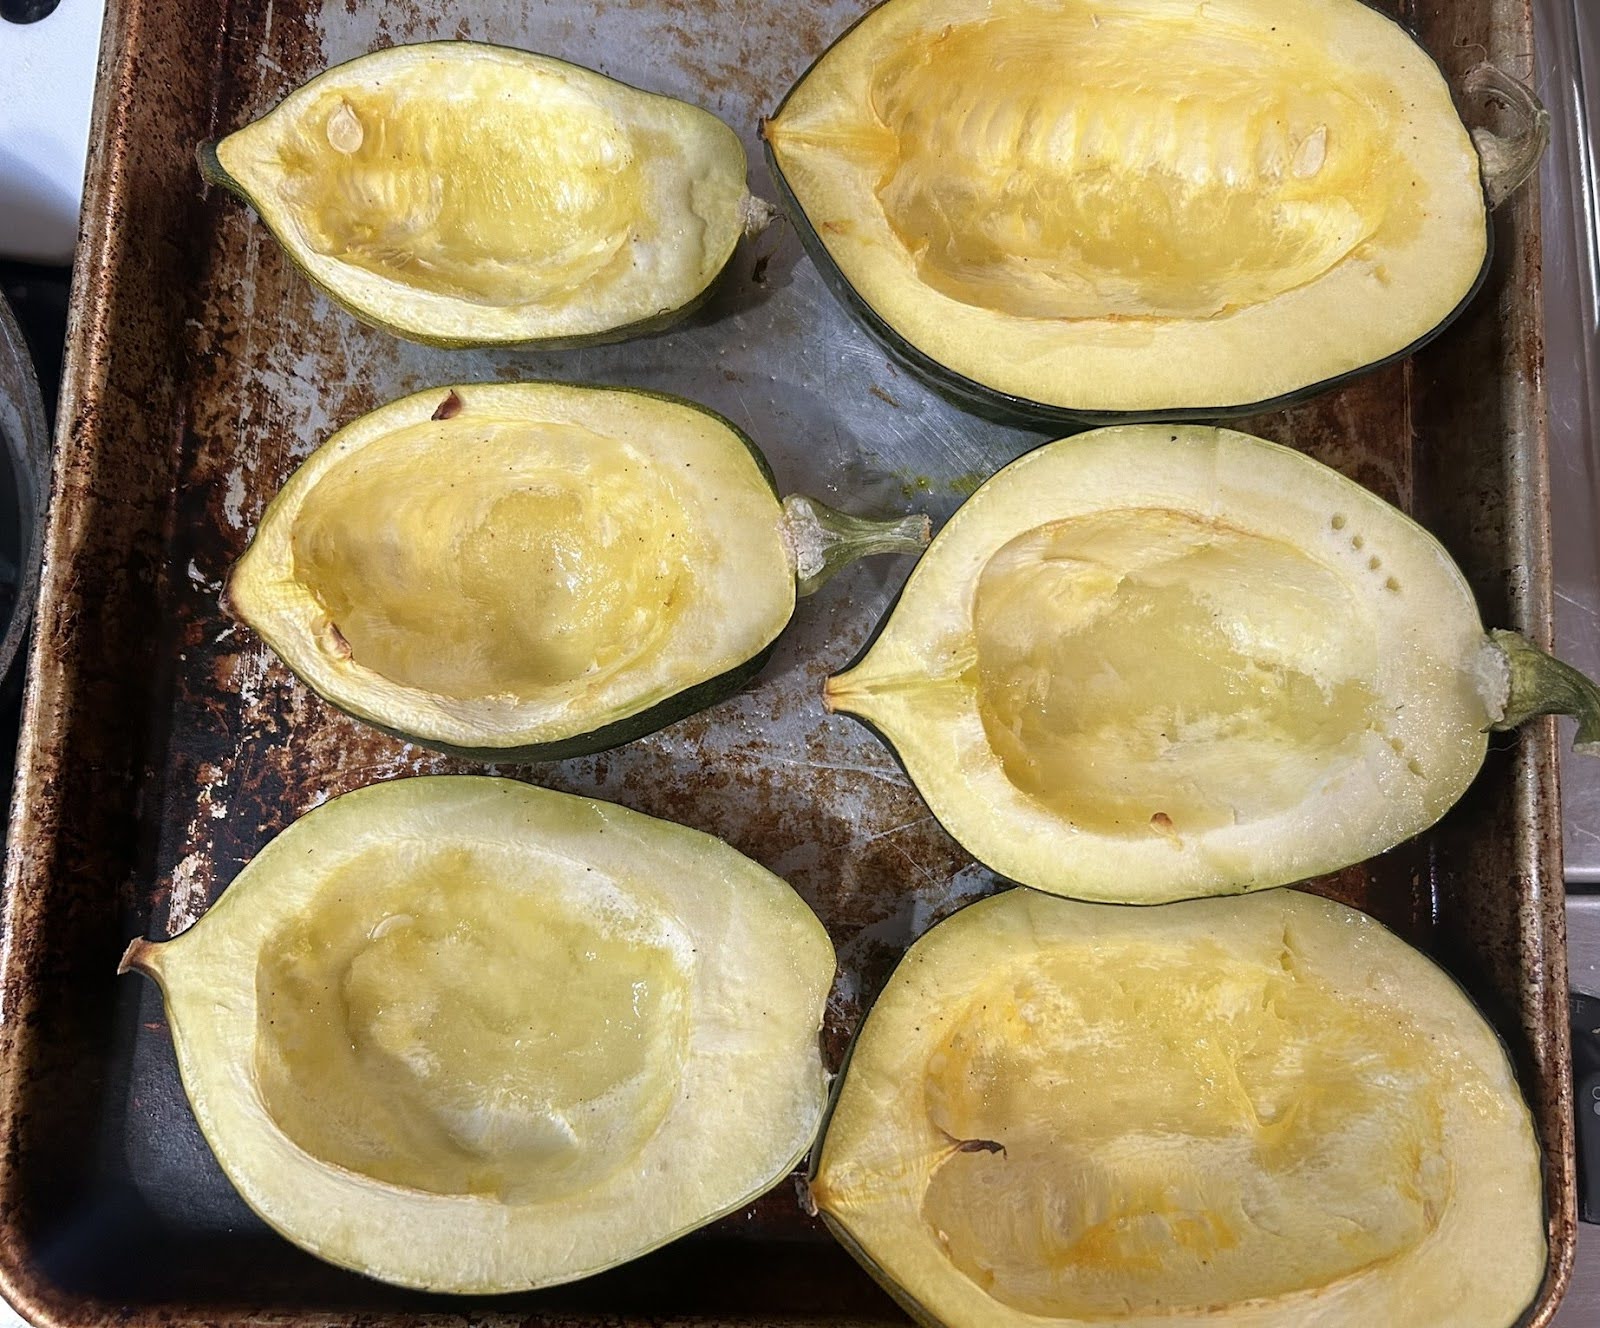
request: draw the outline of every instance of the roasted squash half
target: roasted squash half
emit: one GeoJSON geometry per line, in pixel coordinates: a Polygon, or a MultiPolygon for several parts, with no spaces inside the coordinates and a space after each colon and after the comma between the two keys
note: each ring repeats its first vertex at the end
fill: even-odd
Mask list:
{"type": "Polygon", "coordinates": [[[1015,881],[1066,895],[1138,904],[1279,885],[1362,860],[1429,826],[1459,798],[1483,762],[1487,730],[1553,711],[1580,714],[1579,746],[1600,744],[1600,693],[1585,679],[1509,632],[1485,633],[1469,587],[1449,555],[1428,533],[1372,493],[1301,453],[1238,432],[1188,425],[1110,427],[1049,444],[1002,469],[941,530],[859,663],[826,683],[826,705],[864,720],[892,746],[937,818],[977,858],[1015,881]]]}
{"type": "Polygon", "coordinates": [[[823,925],[785,883],[714,837],[615,806],[494,778],[433,776],[374,786],[331,800],[293,824],[262,850],[197,925],[165,944],[134,940],[123,962],[161,985],[185,1089],[205,1137],[240,1194],[268,1223],[314,1255],[385,1281],[432,1291],[491,1294],[580,1278],[633,1258],[748,1201],[786,1176],[811,1143],[827,1096],[817,1036],[835,962],[823,925]]]}
{"type": "MultiPolygon", "coordinates": [[[[763,125],[770,160],[803,239],[845,298],[901,356],[947,390],[1012,412],[1068,420],[1118,415],[1211,418],[1273,404],[1404,353],[1438,330],[1473,293],[1485,269],[1490,237],[1478,156],[1438,67],[1401,27],[1357,0],[886,0],[837,40],[763,125]]],[[[1512,171],[1525,175],[1543,142],[1536,113],[1512,171]]]]}
{"type": "Polygon", "coordinates": [[[226,601],[310,687],[346,711],[408,739],[489,759],[552,760],[616,746],[721,700],[756,674],[794,611],[796,598],[863,553],[919,550],[928,540],[925,516],[874,521],[846,516],[800,496],[780,502],[761,452],[727,420],[689,402],[637,390],[531,383],[437,388],[392,402],[337,431],[302,464],[274,500],[230,578],[226,601]]]}
{"type": "Polygon", "coordinates": [[[915,943],[867,1017],[850,1056],[809,1186],[813,1200],[839,1238],[921,1322],[952,1328],[1104,1328],[1441,1328],[1511,1328],[1539,1288],[1546,1262],[1540,1155],[1529,1113],[1495,1034],[1448,975],[1376,923],[1341,905],[1292,891],[1134,911],[1016,890],[965,908],[915,943]]]}
{"type": "Polygon", "coordinates": [[[474,42],[450,41],[390,47],[335,67],[295,91],[268,115],[200,150],[201,171],[251,204],[300,269],[357,317],[404,337],[437,345],[586,344],[664,327],[697,306],[733,253],[741,232],[764,222],[770,210],[747,194],[745,150],[731,128],[706,111],[665,96],[650,94],[552,57],[474,42]]]}

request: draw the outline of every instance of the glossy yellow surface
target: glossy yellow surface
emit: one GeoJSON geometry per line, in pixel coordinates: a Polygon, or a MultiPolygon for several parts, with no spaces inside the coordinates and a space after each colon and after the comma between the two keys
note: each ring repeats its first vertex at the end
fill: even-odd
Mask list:
{"type": "Polygon", "coordinates": [[[1397,355],[1448,319],[1475,287],[1487,252],[1486,210],[1477,156],[1440,69],[1402,26],[1358,0],[885,0],[835,41],[762,126],[776,167],[814,240],[851,290],[896,337],[953,377],[1066,414],[1191,410],[1202,414],[1272,401],[1397,355]]]}
{"type": "Polygon", "coordinates": [[[407,337],[442,345],[582,344],[668,323],[695,305],[730,257],[746,224],[761,212],[747,195],[743,146],[729,126],[697,106],[635,88],[553,57],[468,40],[388,46],[328,70],[290,94],[272,111],[201,151],[203,173],[246,197],[295,263],[359,318],[407,337]]]}
{"type": "Polygon", "coordinates": [[[915,941],[868,1013],[846,1067],[810,1182],[811,1198],[849,1249],[925,1323],[967,1328],[1511,1328],[1538,1291],[1546,1264],[1543,1167],[1531,1117],[1496,1032],[1443,970],[1368,916],[1292,888],[1146,909],[1082,903],[1017,888],[966,906],[915,941]]]}
{"type": "Polygon", "coordinates": [[[1394,1258],[1429,1235],[1450,1198],[1452,1165],[1441,1153],[1441,1093],[1482,1093],[1482,1084],[1447,1084],[1424,1038],[1390,1011],[1302,970],[1291,929],[1285,928],[1281,953],[1271,964],[1240,960],[1218,945],[1113,944],[1025,958],[974,992],[924,1064],[924,1098],[930,1124],[951,1138],[1001,1141],[1005,1152],[955,1151],[932,1171],[920,1213],[956,1268],[997,1300],[1021,1312],[1052,1318],[1107,1320],[1286,1296],[1328,1285],[1394,1258]]]}
{"type": "Polygon", "coordinates": [[[1397,172],[1388,140],[1394,119],[1379,86],[1353,86],[1316,47],[1265,43],[1250,26],[1188,12],[1161,14],[1083,4],[1053,6],[947,27],[925,47],[896,52],[875,72],[871,103],[881,128],[878,198],[889,223],[930,287],[965,303],[1036,318],[1202,318],[1267,300],[1321,276],[1374,234],[1392,212],[1415,211],[1415,192],[1397,172]]]}
{"type": "Polygon", "coordinates": [[[629,1163],[664,1118],[677,1089],[688,1033],[687,942],[612,889],[608,907],[578,910],[553,884],[557,868],[536,858],[519,865],[525,880],[506,881],[507,858],[458,846],[404,843],[371,847],[326,879],[304,913],[288,920],[261,950],[257,973],[256,1075],[265,1108],[300,1149],[329,1163],[393,1184],[441,1194],[482,1194],[515,1201],[549,1200],[581,1190],[629,1163]]]}
{"type": "Polygon", "coordinates": [[[691,403],[634,390],[532,382],[441,387],[406,396],[350,422],[307,457],[268,508],[227,584],[231,611],[261,634],[295,673],[327,699],[362,718],[423,741],[549,760],[548,743],[594,738],[601,747],[620,740],[610,726],[750,663],[787,625],[796,597],[795,557],[785,539],[783,512],[758,452],[731,424],[691,403]]]}
{"type": "Polygon", "coordinates": [[[609,105],[552,73],[511,70],[501,79],[486,65],[466,88],[435,72],[433,80],[326,88],[306,107],[280,149],[283,174],[276,187],[312,251],[434,293],[492,306],[572,299],[619,262],[636,227],[656,228],[648,212],[640,148],[609,105]]]}
{"type": "Polygon", "coordinates": [[[571,423],[505,419],[421,422],[401,429],[364,449],[357,463],[330,469],[306,495],[291,534],[295,575],[322,604],[335,631],[332,648],[397,683],[459,700],[498,695],[533,700],[579,683],[598,686],[652,649],[671,630],[686,602],[702,540],[660,472],[628,444],[571,423]]]}
{"type": "Polygon", "coordinates": [[[1374,689],[1376,634],[1369,612],[1350,581],[1288,543],[1176,511],[1122,510],[1048,523],[1015,538],[988,560],[973,596],[977,702],[987,736],[1013,784],[1077,825],[1100,832],[1186,834],[1271,815],[1314,795],[1341,764],[1360,757],[1359,738],[1382,723],[1374,689]]]}

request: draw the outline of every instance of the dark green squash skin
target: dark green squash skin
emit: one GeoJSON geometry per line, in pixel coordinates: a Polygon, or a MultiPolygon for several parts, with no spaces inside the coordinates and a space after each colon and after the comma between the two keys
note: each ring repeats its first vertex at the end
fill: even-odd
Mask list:
{"type": "MultiPolygon", "coordinates": [[[[893,1301],[921,1328],[948,1328],[944,1321],[901,1286],[883,1269],[840,1220],[814,1204],[809,1185],[816,1177],[833,1118],[863,1032],[876,1004],[876,996],[853,1029],[839,1069],[834,1078],[806,1165],[802,1207],[820,1219],[829,1233],[893,1301]]],[[[1411,948],[1427,956],[1458,989],[1466,1002],[1490,1029],[1520,1089],[1528,1077],[1526,1069],[1513,1054],[1500,1028],[1513,1025],[1516,1021],[1508,1018],[1505,1023],[1488,1018],[1489,1001],[1481,1000],[1429,951],[1408,942],[1386,923],[1364,910],[1356,910],[1411,948]]],[[[1007,891],[1003,889],[968,901],[923,932],[922,936],[974,904],[1007,891]]],[[[1548,1158],[1548,1149],[1539,1134],[1539,1123],[1530,1110],[1530,1119],[1541,1155],[1548,1158]]],[[[1548,1185],[1541,1190],[1542,1213],[1548,1226],[1549,1207],[1548,1185]]],[[[895,964],[887,982],[892,982],[919,935],[895,964]]],[[[1507,1328],[1519,1328],[1531,1318],[1531,1305],[1507,1328]]],[[[1497,1013],[1505,1014],[1503,1002],[1493,1001],[1497,1013]]],[[[1005,887],[1006,879],[994,873],[996,881],[1005,887]]],[[[1551,1275],[1547,1250],[1546,1279],[1551,1275]]],[[[1011,885],[1016,889],[1032,889],[1023,885],[1011,885]]],[[[1300,889],[1300,885],[1288,885],[1284,889],[1300,889]]],[[[1302,891],[1322,897],[1318,891],[1302,891]]]]}
{"type": "MultiPolygon", "coordinates": [[[[272,227],[265,227],[306,280],[357,321],[403,340],[442,349],[494,348],[559,351],[611,344],[667,330],[701,309],[712,296],[738,253],[737,245],[719,270],[712,274],[703,288],[682,304],[628,324],[590,334],[568,337],[522,339],[431,336],[378,321],[353,305],[305,268],[272,227]]],[[[216,139],[197,144],[196,159],[200,173],[207,184],[220,185],[254,210],[254,199],[222,165],[216,151],[216,139]]],[[[669,95],[650,92],[570,60],[561,61],[646,96],[664,97],[669,95]]],[[[473,42],[477,45],[530,54],[499,43],[473,42]]],[[[363,57],[358,56],[326,69],[317,79],[363,57]]],[[[458,47],[458,40],[414,44],[458,47]]]]}
{"type": "MultiPolygon", "coordinates": [[[[308,680],[294,675],[331,707],[393,738],[456,757],[491,764],[543,763],[590,755],[619,747],[715,705],[743,689],[765,667],[794,614],[791,608],[790,618],[771,641],[753,656],[718,675],[693,684],[639,712],[601,725],[597,728],[543,743],[489,747],[459,746],[410,734],[377,718],[330,699],[308,680]]],[[[598,384],[578,383],[559,386],[586,387],[609,392],[623,392],[694,410],[718,424],[743,446],[775,500],[775,520],[781,508],[781,495],[773,470],[759,447],[744,431],[708,406],[671,394],[647,389],[598,384]]],[[[234,612],[226,587],[220,604],[225,615],[250,627],[277,654],[276,648],[254,623],[234,612]]],[[[474,384],[454,384],[433,389],[442,394],[474,384]]],[[[270,503],[262,523],[272,512],[270,503]]]]}
{"type": "MultiPolygon", "coordinates": [[[[791,220],[804,248],[836,299],[894,360],[952,404],[993,422],[1024,426],[1046,426],[1070,430],[1136,422],[1219,422],[1287,409],[1416,353],[1448,328],[1473,300],[1487,279],[1494,258],[1495,236],[1491,208],[1484,192],[1486,253],[1478,274],[1459,303],[1430,330],[1392,355],[1277,396],[1245,404],[1105,411],[1077,409],[1030,400],[982,384],[937,361],[898,333],[855,289],[838,266],[793,193],[774,152],[763,120],[761,130],[764,155],[785,215],[791,220]]],[[[768,119],[777,119],[794,93],[839,44],[879,8],[893,0],[881,0],[848,27],[807,67],[768,119]]],[[[1360,1],[1381,14],[1369,0],[1360,1]]]]}
{"type": "Polygon", "coordinates": [[[323,697],[334,708],[391,737],[451,756],[492,765],[510,765],[555,762],[611,750],[646,736],[712,706],[742,690],[768,662],[777,644],[777,638],[754,656],[720,675],[693,685],[636,714],[606,724],[594,730],[545,743],[508,747],[464,747],[417,737],[323,697]]]}

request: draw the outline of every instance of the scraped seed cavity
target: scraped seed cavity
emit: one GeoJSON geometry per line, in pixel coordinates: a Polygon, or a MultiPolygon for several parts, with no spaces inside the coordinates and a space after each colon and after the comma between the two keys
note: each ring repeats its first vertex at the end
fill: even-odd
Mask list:
{"type": "Polygon", "coordinates": [[[1100,22],[1084,7],[1045,6],[948,25],[930,42],[912,42],[874,69],[869,96],[875,122],[859,143],[886,222],[927,285],[962,303],[1025,317],[1204,319],[1271,300],[1320,278],[1361,248],[1398,203],[1386,88],[1364,85],[1310,46],[1266,51],[1257,40],[1203,13],[1154,15],[1132,5],[1100,22]]]}
{"type": "Polygon", "coordinates": [[[449,417],[442,417],[394,431],[324,472],[304,499],[290,534],[295,576],[337,624],[345,655],[396,684],[463,701],[559,701],[580,689],[590,692],[657,647],[695,600],[693,568],[702,547],[676,493],[644,456],[617,439],[571,424],[497,418],[482,410],[449,417]]]}
{"type": "Polygon", "coordinates": [[[308,908],[282,923],[258,958],[255,1075],[263,1107],[298,1148],[329,1164],[402,1187],[438,1194],[491,1195],[515,1201],[548,1201],[575,1192],[626,1166],[664,1120],[678,1094],[688,1046],[689,942],[672,922],[642,911],[619,884],[593,871],[575,888],[569,863],[493,846],[405,840],[358,850],[322,883],[308,908]]]}
{"type": "Polygon", "coordinates": [[[621,273],[636,237],[652,241],[660,234],[644,202],[649,183],[634,129],[593,93],[554,72],[518,71],[515,97],[477,71],[469,74],[444,61],[392,70],[380,83],[326,93],[279,148],[281,170],[275,188],[315,254],[430,293],[492,308],[563,300],[621,273]]]}
{"type": "Polygon", "coordinates": [[[1459,1092],[1454,1073],[1416,1025],[1373,997],[1334,988],[1303,961],[1291,928],[1238,947],[1132,942],[1057,943],[988,977],[950,1019],[948,1032],[922,1065],[928,1127],[949,1137],[1004,1140],[1005,1153],[953,1151],[936,1166],[923,1196],[920,1217],[953,1267],[1000,1303],[1041,1319],[1099,1323],[1154,1322],[1215,1307],[1305,1295],[1404,1256],[1430,1239],[1449,1203],[1453,1178],[1443,1150],[1444,1088],[1459,1092]]]}
{"type": "Polygon", "coordinates": [[[1042,525],[1018,537],[991,558],[978,580],[974,603],[977,705],[987,738],[1007,778],[1021,791],[1078,828],[1133,837],[1183,825],[1185,836],[1268,817],[1305,800],[1348,765],[1359,763],[1376,714],[1377,634],[1364,601],[1335,573],[1289,544],[1188,513],[1158,508],[1097,513],[1042,525]]]}

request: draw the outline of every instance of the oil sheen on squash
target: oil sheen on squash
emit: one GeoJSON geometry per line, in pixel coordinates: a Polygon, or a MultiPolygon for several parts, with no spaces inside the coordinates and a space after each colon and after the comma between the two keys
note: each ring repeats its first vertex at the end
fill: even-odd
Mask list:
{"type": "Polygon", "coordinates": [[[1192,833],[1272,815],[1309,799],[1342,763],[1360,759],[1362,738],[1381,721],[1372,686],[1376,637],[1367,610],[1345,580],[1289,544],[1185,513],[1145,509],[1107,512],[1044,524],[1009,542],[983,568],[974,597],[977,705],[989,740],[1013,784],[1078,826],[1098,832],[1192,833]]]}
{"type": "Polygon", "coordinates": [[[255,1070],[264,1106],[298,1147],[323,1161],[399,1186],[441,1194],[483,1194],[517,1202],[549,1201],[591,1186],[631,1160],[663,1120],[675,1096],[687,1039],[690,944],[663,916],[647,917],[598,875],[585,884],[598,902],[563,899],[559,867],[526,855],[406,842],[372,847],[324,881],[308,910],[287,921],[262,949],[258,967],[255,1070]]]}
{"type": "Polygon", "coordinates": [[[1195,18],[1064,5],[1051,19],[1010,18],[952,25],[929,45],[884,63],[873,82],[873,108],[882,126],[878,196],[887,219],[929,286],[966,303],[1040,318],[1207,318],[1234,307],[1263,302],[1322,275],[1374,234],[1390,214],[1416,211],[1416,190],[1395,190],[1385,88],[1347,82],[1314,50],[1264,47],[1253,32],[1195,18]],[[1197,64],[1215,77],[1196,83],[1197,64]]]}
{"type": "Polygon", "coordinates": [[[673,491],[653,466],[626,443],[572,423],[492,419],[466,428],[430,421],[403,428],[363,449],[358,462],[328,471],[308,494],[292,533],[295,576],[320,600],[355,662],[403,685],[462,700],[502,695],[525,701],[559,693],[577,684],[598,686],[649,652],[672,628],[685,604],[701,541],[673,491]],[[441,463],[440,432],[451,432],[448,481],[408,482],[441,463]]]}
{"type": "Polygon", "coordinates": [[[953,1138],[1004,1141],[1004,1152],[954,1151],[930,1177],[920,1214],[960,1272],[1012,1309],[1043,1317],[1111,1321],[1292,1295],[1327,1286],[1411,1250],[1431,1233],[1451,1195],[1450,1165],[1441,1153],[1441,1092],[1483,1093],[1482,1084],[1446,1082],[1425,1038],[1393,1013],[1301,970],[1288,928],[1276,963],[1241,961],[1218,946],[1110,945],[1089,955],[1066,947],[997,975],[973,995],[925,1064],[924,1096],[931,1125],[953,1138]]]}
{"type": "Polygon", "coordinates": [[[488,305],[515,305],[569,298],[620,261],[637,228],[651,229],[639,147],[609,105],[552,72],[532,70],[516,97],[483,97],[479,69],[438,64],[426,90],[405,83],[327,88],[305,110],[282,146],[282,194],[313,251],[435,293],[488,305]]]}
{"type": "Polygon", "coordinates": [[[1368,916],[1292,888],[1146,909],[1083,903],[1015,888],[965,906],[915,941],[872,1007],[855,1042],[810,1178],[811,1198],[849,1249],[923,1321],[949,1328],[1019,1328],[1046,1322],[1065,1328],[1442,1328],[1511,1328],[1539,1288],[1546,1260],[1542,1166],[1531,1117],[1497,1034],[1445,972],[1368,916]]]}
{"type": "Polygon", "coordinates": [[[318,75],[262,117],[199,151],[202,174],[243,196],[306,275],[363,321],[434,345],[587,344],[665,326],[698,304],[732,254],[744,227],[764,212],[748,198],[743,144],[727,125],[699,107],[626,85],[553,57],[471,41],[438,41],[382,48],[318,75]]]}
{"type": "Polygon", "coordinates": [[[1208,418],[1286,397],[1385,360],[1431,334],[1458,309],[1482,276],[1489,234],[1477,156],[1438,67],[1401,26],[1356,0],[885,0],[823,54],[762,129],[776,170],[798,210],[809,249],[873,316],[873,325],[939,385],[1017,413],[1064,419],[1155,411],[1208,418]]]}

